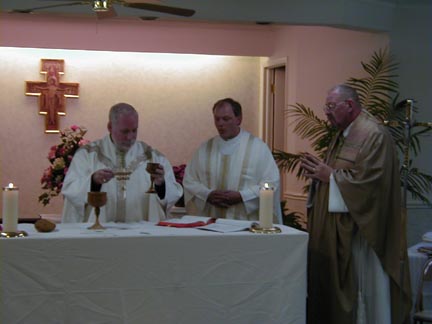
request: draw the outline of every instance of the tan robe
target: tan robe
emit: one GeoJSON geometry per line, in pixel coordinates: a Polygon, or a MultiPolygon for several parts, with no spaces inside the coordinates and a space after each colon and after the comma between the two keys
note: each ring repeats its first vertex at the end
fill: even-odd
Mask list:
{"type": "Polygon", "coordinates": [[[384,270],[390,277],[392,324],[407,323],[411,304],[409,274],[406,250],[406,231],[401,210],[401,192],[399,168],[396,150],[390,133],[372,116],[363,111],[353,123],[347,137],[338,136],[330,145],[326,161],[335,170],[333,174],[350,213],[328,213],[329,183],[317,183],[309,198],[312,204],[308,211],[310,236],[308,262],[308,324],[350,324],[355,323],[357,299],[357,283],[353,272],[352,247],[354,234],[358,231],[377,255],[384,270]],[[401,290],[400,259],[406,260],[403,264],[403,277],[401,290]]]}

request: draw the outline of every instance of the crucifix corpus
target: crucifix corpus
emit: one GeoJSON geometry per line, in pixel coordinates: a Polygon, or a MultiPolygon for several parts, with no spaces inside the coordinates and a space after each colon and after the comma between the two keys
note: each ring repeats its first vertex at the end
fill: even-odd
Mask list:
{"type": "Polygon", "coordinates": [[[39,107],[39,114],[45,115],[45,133],[59,133],[59,116],[63,116],[66,115],[66,102],[65,98],[79,98],[79,83],[74,83],[60,82],[60,78],[64,73],[64,60],[60,59],[41,59],[41,74],[45,75],[45,81],[26,81],[26,89],[25,94],[29,96],[35,96],[39,97],[38,103],[39,107]]]}

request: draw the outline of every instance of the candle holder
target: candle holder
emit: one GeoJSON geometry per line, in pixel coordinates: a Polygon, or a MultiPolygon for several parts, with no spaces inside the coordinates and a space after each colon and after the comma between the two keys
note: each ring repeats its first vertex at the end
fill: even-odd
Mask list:
{"type": "Polygon", "coordinates": [[[3,230],[0,234],[0,237],[2,238],[6,238],[25,237],[29,235],[24,231],[8,232],[3,232],[3,230]]]}
{"type": "Polygon", "coordinates": [[[259,224],[254,222],[249,229],[249,231],[253,233],[266,234],[275,234],[280,233],[283,231],[278,227],[274,226],[267,228],[260,227],[260,225],[259,224]]]}
{"type": "Polygon", "coordinates": [[[93,230],[104,230],[105,228],[99,222],[100,207],[104,206],[106,204],[107,200],[107,196],[106,192],[88,192],[88,201],[89,205],[93,206],[95,210],[95,222],[92,226],[88,227],[88,229],[93,230]]]}

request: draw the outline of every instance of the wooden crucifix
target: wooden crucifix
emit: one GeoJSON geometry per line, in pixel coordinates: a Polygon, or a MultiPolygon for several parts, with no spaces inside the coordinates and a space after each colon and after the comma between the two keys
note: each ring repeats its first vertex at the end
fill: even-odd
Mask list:
{"type": "Polygon", "coordinates": [[[39,114],[45,115],[45,133],[59,133],[59,116],[66,114],[66,102],[65,98],[79,98],[79,83],[72,83],[60,82],[60,78],[64,73],[64,60],[60,59],[41,59],[41,74],[45,75],[45,81],[26,81],[26,89],[25,94],[29,96],[38,96],[39,114]]]}

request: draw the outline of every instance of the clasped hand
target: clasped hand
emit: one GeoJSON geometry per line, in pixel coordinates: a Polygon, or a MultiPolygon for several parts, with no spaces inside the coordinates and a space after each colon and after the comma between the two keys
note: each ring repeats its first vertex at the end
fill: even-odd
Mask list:
{"type": "Polygon", "coordinates": [[[207,202],[218,207],[227,208],[231,206],[241,202],[242,198],[239,192],[235,191],[227,190],[214,190],[208,195],[207,202]]]}
{"type": "Polygon", "coordinates": [[[329,183],[330,174],[332,173],[333,169],[329,166],[316,157],[309,153],[305,153],[300,157],[301,163],[301,167],[304,171],[304,176],[311,179],[318,180],[322,182],[329,183]]]}

